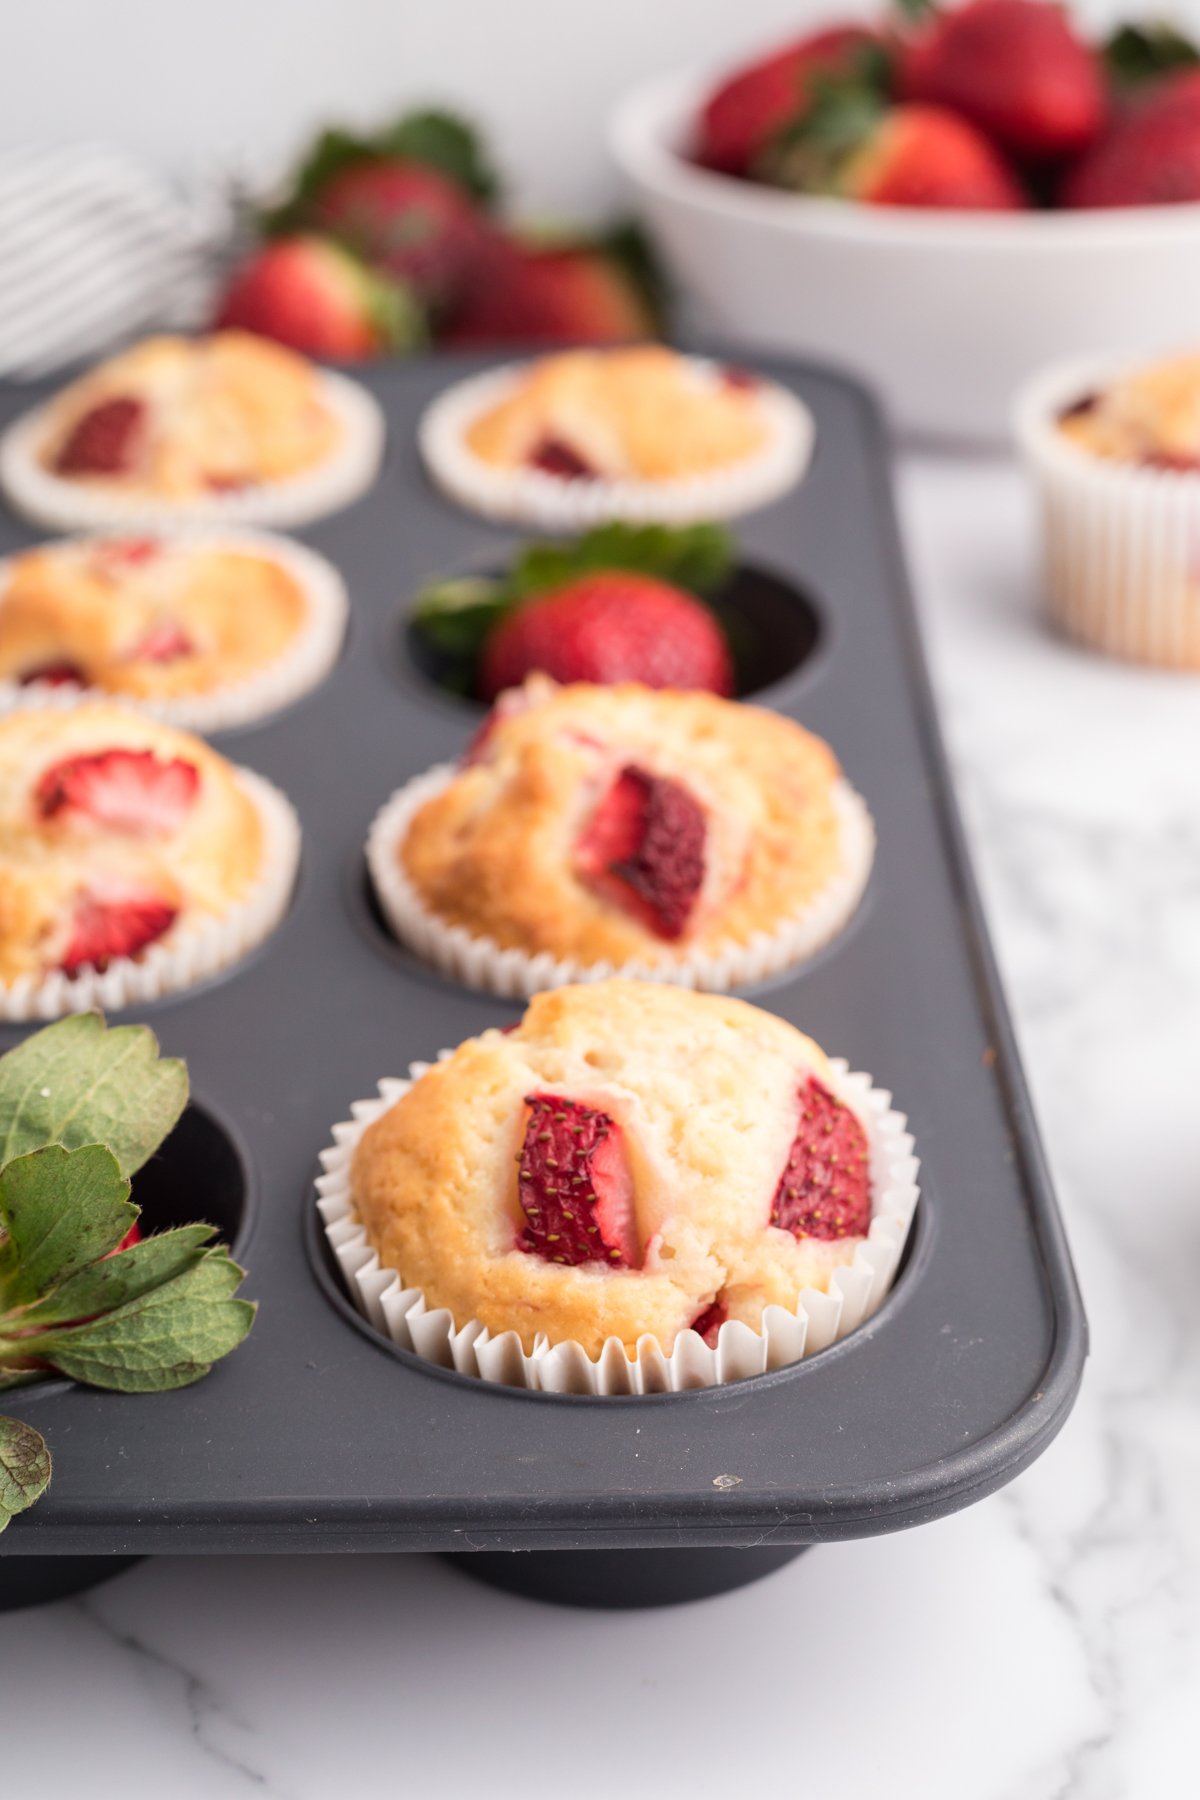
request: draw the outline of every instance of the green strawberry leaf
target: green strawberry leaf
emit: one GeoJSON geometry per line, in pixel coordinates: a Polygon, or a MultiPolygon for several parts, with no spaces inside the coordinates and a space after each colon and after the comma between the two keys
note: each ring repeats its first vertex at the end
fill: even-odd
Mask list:
{"type": "Polygon", "coordinates": [[[248,1334],[256,1313],[256,1305],[233,1297],[245,1273],[221,1248],[206,1250],[193,1266],[104,1316],[76,1325],[34,1334],[21,1341],[24,1354],[49,1364],[64,1374],[92,1386],[129,1393],[163,1391],[189,1385],[208,1373],[213,1363],[236,1348],[248,1334]]]}
{"type": "Polygon", "coordinates": [[[177,1122],[187,1101],[188,1076],[182,1061],[160,1058],[156,1037],[146,1026],[107,1027],[99,1013],[86,1013],[66,1018],[32,1035],[0,1059],[0,1167],[45,1145],[60,1144],[71,1150],[85,1144],[107,1144],[124,1175],[132,1175],[150,1157],[177,1122]]]}
{"type": "Polygon", "coordinates": [[[150,1236],[118,1254],[101,1260],[60,1282],[51,1293],[19,1313],[20,1330],[69,1323],[111,1312],[175,1278],[200,1261],[214,1235],[214,1228],[205,1224],[193,1224],[150,1236]]]}
{"type": "Polygon", "coordinates": [[[43,1438],[32,1426],[7,1417],[0,1417],[0,1532],[4,1531],[14,1516],[33,1505],[48,1486],[51,1476],[51,1456],[43,1438]]]}
{"type": "Polygon", "coordinates": [[[429,646],[443,656],[475,658],[495,623],[511,609],[512,601],[506,580],[479,577],[455,579],[431,585],[418,596],[411,617],[412,625],[429,646]]]}
{"type": "Polygon", "coordinates": [[[1110,79],[1120,92],[1129,92],[1176,70],[1200,64],[1200,48],[1167,20],[1120,26],[1103,46],[1102,55],[1110,79]]]}
{"type": "Polygon", "coordinates": [[[423,163],[439,170],[485,206],[492,206],[500,196],[500,182],[476,130],[457,116],[440,110],[432,109],[407,115],[378,136],[376,140],[380,153],[423,163]]]}
{"type": "Polygon", "coordinates": [[[842,173],[847,163],[866,143],[887,114],[888,100],[873,78],[855,71],[847,74],[817,71],[809,79],[806,104],[797,119],[772,136],[756,160],[752,172],[761,181],[799,193],[834,194],[840,192],[842,173]]]}
{"type": "MultiPolygon", "coordinates": [[[[0,1306],[9,1309],[34,1303],[56,1285],[114,1251],[138,1217],[138,1209],[128,1199],[130,1188],[109,1148],[95,1142],[70,1150],[54,1144],[15,1159],[0,1171],[0,1306]]],[[[0,1314],[0,1343],[5,1321],[0,1314]]]]}

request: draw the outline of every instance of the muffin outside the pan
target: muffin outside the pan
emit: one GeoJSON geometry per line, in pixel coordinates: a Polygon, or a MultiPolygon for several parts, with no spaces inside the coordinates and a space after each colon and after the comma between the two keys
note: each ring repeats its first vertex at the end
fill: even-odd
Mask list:
{"type": "Polygon", "coordinates": [[[487,516],[563,533],[612,519],[677,523],[733,517],[777,500],[801,479],[811,454],[814,427],[807,407],[779,385],[659,346],[624,349],[574,350],[477,375],[449,389],[429,408],[420,425],[420,447],[434,481],[463,506],[487,516]]]}
{"type": "Polygon", "coordinates": [[[268,534],[192,531],[183,535],[68,539],[36,546],[0,563],[0,706],[87,690],[136,703],[171,724],[206,732],[242,724],[279,709],[321,681],[337,657],[345,627],[348,600],[341,579],[332,566],[305,546],[268,534]]]}
{"type": "Polygon", "coordinates": [[[726,1380],[787,1364],[839,1338],[874,1310],[893,1279],[916,1200],[915,1166],[903,1119],[865,1077],[851,1076],[794,1027],[741,1001],[616,979],[537,996],[516,1028],[485,1031],[407,1082],[383,1084],[379,1101],[362,1104],[324,1159],[321,1207],[331,1241],[361,1309],[400,1343],[460,1371],[522,1385],[596,1392],[659,1391],[726,1380]]]}
{"type": "Polygon", "coordinates": [[[781,715],[702,693],[653,690],[635,684],[558,686],[542,676],[502,697],[458,767],[440,767],[399,789],[375,820],[368,843],[368,863],[382,909],[399,937],[456,979],[500,993],[527,995],[543,987],[621,972],[719,990],[801,962],[837,934],[856,908],[869,874],[875,840],[869,815],[824,742],[781,715]]]}
{"type": "Polygon", "coordinates": [[[368,392],[342,376],[320,369],[289,349],[247,333],[226,331],[196,338],[151,337],[101,363],[13,425],[0,444],[0,481],[10,502],[27,517],[55,529],[100,529],[127,524],[202,522],[291,525],[320,517],[360,496],[375,478],[383,446],[383,415],[368,392]]]}
{"type": "Polygon", "coordinates": [[[188,986],[235,961],[270,933],[283,914],[293,885],[299,852],[299,826],[286,799],[264,779],[230,764],[197,738],[110,702],[83,703],[71,708],[25,708],[0,721],[0,1018],[29,1019],[102,1005],[111,1010],[188,986]]]}
{"type": "Polygon", "coordinates": [[[1188,354],[1147,365],[1071,364],[1048,370],[1030,384],[1018,401],[1015,418],[1018,440],[1036,488],[1040,514],[1045,599],[1052,620],[1071,637],[1122,659],[1181,669],[1200,669],[1200,354],[1188,354]]]}

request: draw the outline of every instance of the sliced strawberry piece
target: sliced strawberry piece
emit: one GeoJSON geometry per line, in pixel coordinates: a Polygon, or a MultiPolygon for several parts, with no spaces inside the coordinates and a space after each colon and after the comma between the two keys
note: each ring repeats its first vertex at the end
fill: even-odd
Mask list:
{"type": "Polygon", "coordinates": [[[518,1237],[518,1247],[549,1262],[572,1265],[599,1261],[613,1267],[638,1267],[640,1258],[633,1203],[633,1186],[620,1127],[608,1113],[558,1095],[533,1094],[526,1097],[529,1116],[519,1162],[518,1191],[526,1222],[518,1237]]]}
{"type": "Polygon", "coordinates": [[[774,1198],[770,1223],[797,1236],[828,1240],[867,1234],[871,1217],[871,1186],[867,1135],[857,1116],[812,1076],[800,1093],[800,1122],[774,1198]]]}
{"type": "Polygon", "coordinates": [[[564,440],[549,437],[542,440],[535,446],[528,459],[530,466],[540,471],[562,479],[583,479],[594,478],[596,472],[583,456],[564,440]]]}
{"type": "Polygon", "coordinates": [[[46,770],[35,789],[35,800],[43,818],[51,819],[77,813],[110,830],[142,837],[163,834],[177,830],[194,802],[200,784],[197,766],[180,758],[161,760],[152,751],[115,748],[68,758],[46,770]]]}
{"type": "Polygon", "coordinates": [[[191,640],[179,625],[172,621],[163,620],[152,627],[129,654],[129,659],[163,663],[174,661],[193,653],[194,647],[191,640]]]}
{"type": "Polygon", "coordinates": [[[144,443],[148,416],[145,403],[134,396],[118,396],[97,405],[78,420],[59,453],[56,465],[58,473],[66,475],[118,475],[130,473],[136,466],[144,443]]]}
{"type": "Polygon", "coordinates": [[[123,569],[140,566],[152,560],[161,554],[163,546],[156,540],[145,536],[105,540],[92,546],[92,558],[100,573],[105,576],[114,575],[123,569]]]}
{"type": "Polygon", "coordinates": [[[45,684],[53,686],[86,686],[86,675],[75,663],[65,660],[40,665],[26,671],[19,677],[20,685],[45,684]]]}
{"type": "Polygon", "coordinates": [[[165,934],[177,916],[177,908],[150,890],[115,887],[86,891],[76,904],[69,941],[59,965],[70,976],[89,965],[102,972],[115,957],[132,957],[165,934]]]}
{"type": "Polygon", "coordinates": [[[668,778],[658,777],[632,764],[625,767],[602,798],[576,847],[576,868],[582,880],[595,891],[633,914],[660,937],[674,940],[683,934],[704,880],[706,824],[703,809],[684,786],[668,778]]]}
{"type": "Polygon", "coordinates": [[[691,1321],[690,1328],[705,1340],[710,1348],[716,1348],[720,1326],[724,1323],[728,1315],[724,1304],[719,1296],[691,1321]]]}

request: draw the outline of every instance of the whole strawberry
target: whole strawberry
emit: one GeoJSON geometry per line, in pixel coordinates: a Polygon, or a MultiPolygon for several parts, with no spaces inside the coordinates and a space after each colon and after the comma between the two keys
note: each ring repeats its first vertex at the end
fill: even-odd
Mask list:
{"type": "Polygon", "coordinates": [[[811,80],[823,73],[847,72],[861,55],[879,43],[876,34],[858,25],[835,26],[793,43],[735,72],[707,98],[697,124],[696,160],[709,168],[734,175],[746,175],[775,132],[797,121],[805,113],[811,80]]]}
{"type": "Polygon", "coordinates": [[[733,668],[727,642],[713,614],[691,595],[664,582],[631,572],[612,571],[585,575],[559,589],[525,602],[497,623],[484,644],[480,670],[480,690],[487,700],[520,683],[533,671],[543,671],[561,682],[583,681],[609,684],[629,680],[658,688],[705,689],[728,697],[734,690],[733,668]]]}
{"type": "Polygon", "coordinates": [[[1200,71],[1188,69],[1155,85],[1115,121],[1107,133],[1067,174],[1059,194],[1061,204],[1072,209],[1171,204],[1200,200],[1200,71]]]}
{"type": "Polygon", "coordinates": [[[423,320],[406,287],[373,273],[340,246],[323,237],[301,235],[270,241],[236,271],[218,307],[215,325],[251,330],[309,355],[347,361],[364,360],[392,348],[408,348],[423,341],[423,320]]]}
{"type": "Polygon", "coordinates": [[[831,195],[877,205],[984,211],[1015,210],[1027,204],[1020,184],[1000,153],[970,123],[944,108],[919,105],[890,106],[854,83],[825,89],[804,121],[777,141],[764,172],[774,184],[804,193],[831,195]]]}
{"type": "Polygon", "coordinates": [[[1077,154],[1098,137],[1106,115],[1105,83],[1100,55],[1075,32],[1064,8],[1047,0],[972,0],[953,11],[935,12],[903,48],[899,63],[898,88],[903,99],[947,107],[969,120],[1011,155],[1040,162],[1077,154]]]}
{"type": "Polygon", "coordinates": [[[1015,176],[986,138],[964,120],[940,107],[908,105],[890,109],[843,165],[834,190],[849,198],[876,205],[990,211],[1021,209],[1027,203],[1015,176]]]}
{"type": "Polygon", "coordinates": [[[488,231],[482,214],[461,187],[435,168],[410,160],[380,157],[354,163],[334,173],[308,202],[312,224],[317,230],[335,238],[365,262],[406,283],[414,295],[426,305],[443,306],[460,292],[488,231]]]}
{"type": "Polygon", "coordinates": [[[657,323],[646,293],[624,260],[604,244],[536,245],[496,231],[478,248],[471,281],[450,316],[440,341],[460,348],[497,344],[533,344],[636,341],[654,334],[657,323]]]}

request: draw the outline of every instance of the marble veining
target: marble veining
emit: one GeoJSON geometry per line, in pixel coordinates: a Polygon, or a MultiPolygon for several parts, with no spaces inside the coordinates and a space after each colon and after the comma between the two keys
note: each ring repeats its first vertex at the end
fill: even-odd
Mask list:
{"type": "Polygon", "coordinates": [[[907,455],[899,494],[961,804],[1092,1320],[1093,1353],[1078,1410],[1044,1458],[1006,1492],[934,1527],[809,1555],[757,1587],[680,1611],[631,1616],[563,1613],[480,1589],[440,1562],[397,1558],[166,1559],[136,1568],[89,1595],[0,1624],[0,1715],[5,1791],[199,1800],[252,1793],[297,1800],[396,1790],[412,1795],[723,1795],[760,1789],[850,1800],[1161,1800],[1194,1792],[1200,1757],[1200,1310],[1195,1303],[1200,1231],[1200,680],[1118,668],[1049,637],[1037,619],[1031,517],[1022,481],[1007,462],[907,455]]]}

